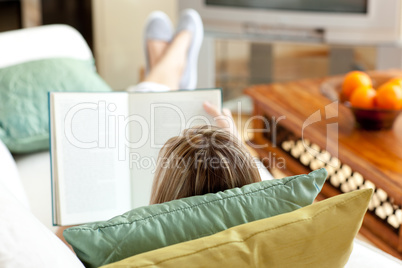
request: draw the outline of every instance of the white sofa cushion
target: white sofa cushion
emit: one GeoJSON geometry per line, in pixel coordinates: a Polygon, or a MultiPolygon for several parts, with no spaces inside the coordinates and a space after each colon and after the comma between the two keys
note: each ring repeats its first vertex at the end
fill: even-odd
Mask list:
{"type": "Polygon", "coordinates": [[[25,208],[1,183],[0,186],[0,235],[1,239],[0,248],[0,267],[40,267],[44,268],[49,267],[84,267],[78,259],[65,244],[35,218],[30,211],[25,208]]]}
{"type": "Polygon", "coordinates": [[[45,267],[84,267],[78,259],[67,246],[40,222],[36,218],[29,210],[28,206],[28,202],[19,179],[15,163],[5,146],[0,140],[0,159],[1,163],[0,184],[0,267],[45,267]]]}
{"type": "Polygon", "coordinates": [[[57,227],[52,225],[51,181],[50,164],[50,158],[49,151],[44,151],[42,152],[20,155],[15,157],[16,164],[18,169],[21,181],[23,185],[30,204],[31,211],[36,217],[43,224],[54,233],[57,231],[57,227]]]}
{"type": "Polygon", "coordinates": [[[26,195],[21,183],[18,172],[17,167],[14,160],[6,146],[5,146],[0,139],[0,182],[2,186],[15,196],[18,200],[25,208],[29,209],[29,203],[26,195]]]}

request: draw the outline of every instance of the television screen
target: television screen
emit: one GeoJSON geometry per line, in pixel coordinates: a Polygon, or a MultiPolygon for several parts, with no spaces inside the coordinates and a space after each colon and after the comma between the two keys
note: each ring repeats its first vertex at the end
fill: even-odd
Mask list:
{"type": "Polygon", "coordinates": [[[319,12],[342,13],[351,13],[366,14],[367,12],[368,0],[206,0],[207,5],[223,6],[228,7],[255,8],[280,10],[291,11],[304,11],[319,12]]]}

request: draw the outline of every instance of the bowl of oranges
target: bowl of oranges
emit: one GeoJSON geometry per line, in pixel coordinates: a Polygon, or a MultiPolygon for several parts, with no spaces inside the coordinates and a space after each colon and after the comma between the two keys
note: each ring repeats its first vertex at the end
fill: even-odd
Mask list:
{"type": "Polygon", "coordinates": [[[358,127],[365,129],[371,130],[390,129],[402,110],[402,77],[397,77],[391,73],[385,72],[372,72],[368,74],[361,71],[351,71],[344,76],[331,78],[324,82],[321,86],[322,93],[333,101],[338,100],[346,106],[350,108],[355,117],[358,127]]]}

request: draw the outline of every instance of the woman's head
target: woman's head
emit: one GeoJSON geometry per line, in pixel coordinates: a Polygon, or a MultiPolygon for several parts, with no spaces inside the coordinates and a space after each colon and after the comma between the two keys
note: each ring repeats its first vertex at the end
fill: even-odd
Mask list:
{"type": "Polygon", "coordinates": [[[222,129],[210,126],[203,126],[187,129],[185,130],[181,136],[174,137],[168,140],[160,152],[152,190],[151,204],[160,203],[180,198],[216,192],[260,181],[259,173],[252,157],[238,139],[228,132],[222,129]]]}

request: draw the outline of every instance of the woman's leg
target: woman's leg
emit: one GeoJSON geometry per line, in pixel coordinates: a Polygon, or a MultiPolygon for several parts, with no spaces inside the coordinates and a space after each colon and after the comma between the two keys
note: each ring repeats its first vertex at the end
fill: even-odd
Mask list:
{"type": "Polygon", "coordinates": [[[151,15],[147,23],[145,31],[147,67],[147,74],[143,82],[126,90],[131,91],[162,91],[182,89],[194,89],[196,84],[197,76],[197,62],[199,49],[203,38],[203,28],[201,19],[195,10],[185,10],[182,13],[176,33],[173,39],[170,43],[166,42],[167,34],[169,28],[167,19],[160,19],[167,16],[155,12],[159,15],[151,15]],[[163,27],[167,31],[160,31],[163,27]]]}
{"type": "Polygon", "coordinates": [[[166,51],[169,45],[169,42],[158,40],[148,40],[146,45],[147,45],[148,56],[149,62],[149,67],[151,71],[154,67],[155,67],[162,57],[166,51]]]}
{"type": "MultiPolygon", "coordinates": [[[[162,84],[174,90],[179,89],[179,85],[184,69],[186,65],[188,50],[191,43],[191,33],[188,31],[182,31],[176,35],[172,42],[166,49],[165,53],[161,56],[144,80],[144,82],[152,82],[162,84]]],[[[151,55],[155,50],[150,51],[150,58],[157,58],[157,55],[151,55]]],[[[159,45],[157,52],[161,51],[159,45]]]]}
{"type": "Polygon", "coordinates": [[[177,34],[173,40],[166,48],[162,48],[160,42],[154,41],[149,41],[149,60],[154,59],[156,62],[152,66],[149,74],[145,77],[144,81],[135,86],[133,86],[127,89],[128,91],[155,92],[159,92],[179,89],[179,85],[186,63],[187,52],[191,41],[191,33],[187,31],[183,31],[177,34]],[[164,52],[160,51],[164,49],[164,52]]]}

